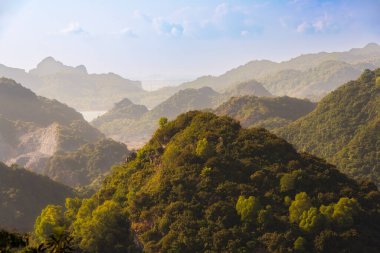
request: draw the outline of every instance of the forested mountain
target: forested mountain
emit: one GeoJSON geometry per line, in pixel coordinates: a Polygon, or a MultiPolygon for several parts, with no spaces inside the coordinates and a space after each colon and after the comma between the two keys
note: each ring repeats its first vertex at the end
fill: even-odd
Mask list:
{"type": "Polygon", "coordinates": [[[212,114],[193,111],[181,115],[171,122],[163,122],[150,141],[136,155],[129,158],[129,162],[114,169],[113,174],[106,179],[101,189],[91,199],[70,199],[65,207],[47,206],[36,221],[35,237],[41,242],[49,237],[49,232],[66,230],[74,238],[73,243],[84,252],[191,252],[377,252],[380,246],[380,193],[373,184],[366,182],[360,184],[341,173],[333,166],[313,156],[297,152],[290,144],[263,129],[244,129],[233,119],[212,114]]]}
{"type": "Polygon", "coordinates": [[[6,228],[11,230],[15,229],[26,232],[27,231],[32,231],[35,220],[44,207],[49,204],[64,204],[66,197],[73,197],[74,193],[70,188],[53,181],[46,177],[35,174],[24,169],[13,166],[14,167],[9,167],[0,162],[0,228],[2,229],[6,228]]]}
{"type": "Polygon", "coordinates": [[[215,108],[222,103],[226,101],[232,96],[236,96],[244,94],[249,94],[259,96],[272,96],[259,82],[253,81],[251,82],[243,83],[233,86],[225,93],[221,94],[208,87],[196,89],[187,89],[179,91],[149,111],[143,105],[135,105],[130,100],[125,99],[115,105],[110,111],[91,122],[93,126],[95,126],[109,137],[128,144],[128,146],[136,147],[140,147],[147,142],[152,134],[158,126],[158,121],[161,117],[165,117],[169,119],[173,119],[180,114],[192,110],[210,109],[215,108]]]}
{"type": "Polygon", "coordinates": [[[214,111],[216,115],[225,115],[238,120],[243,127],[263,127],[269,129],[277,128],[284,126],[297,119],[309,113],[315,108],[316,104],[311,102],[308,100],[303,100],[295,98],[285,97],[277,97],[273,98],[269,97],[244,96],[240,97],[234,97],[216,108],[214,111]]]}
{"type": "Polygon", "coordinates": [[[104,74],[88,74],[86,68],[82,65],[75,67],[67,66],[51,57],[47,57],[38,64],[36,68],[27,72],[21,69],[10,68],[0,64],[0,77],[2,76],[13,79],[31,89],[39,95],[59,100],[79,110],[105,110],[110,108],[115,101],[118,101],[126,97],[138,102],[141,95],[145,94],[140,82],[136,81],[132,81],[112,73],[104,74]]]}
{"type": "Polygon", "coordinates": [[[126,145],[114,141],[110,139],[103,139],[95,143],[89,143],[84,145],[77,150],[64,152],[60,151],[56,153],[48,159],[46,165],[41,173],[57,181],[73,187],[90,186],[98,188],[105,176],[110,172],[110,168],[114,165],[124,162],[127,157],[129,152],[126,145]]]}
{"type": "Polygon", "coordinates": [[[223,99],[220,94],[207,87],[197,89],[190,89],[182,90],[172,96],[151,110],[139,109],[141,113],[130,113],[132,107],[135,111],[138,108],[143,108],[143,106],[129,103],[125,109],[125,100],[116,104],[110,111],[94,120],[92,124],[99,129],[109,137],[122,142],[127,143],[128,146],[136,147],[140,147],[147,141],[158,126],[158,121],[161,117],[165,117],[172,119],[180,114],[190,110],[211,108],[216,106],[223,99]]]}
{"type": "Polygon", "coordinates": [[[222,93],[229,89],[231,86],[249,81],[256,80],[263,84],[266,89],[272,94],[276,96],[288,96],[318,100],[325,95],[336,88],[343,83],[358,78],[363,70],[368,69],[374,69],[380,67],[380,46],[372,42],[363,48],[352,49],[345,52],[319,53],[302,55],[292,59],[278,63],[266,60],[255,60],[226,72],[219,76],[204,76],[190,82],[185,83],[177,87],[167,88],[148,93],[149,99],[153,99],[158,102],[160,98],[164,99],[181,89],[206,87],[211,87],[216,91],[222,93]]]}
{"type": "Polygon", "coordinates": [[[53,179],[74,187],[101,183],[99,182],[109,170],[112,165],[124,161],[128,151],[126,145],[110,140],[105,140],[103,134],[83,119],[82,115],[71,108],[55,100],[51,100],[37,96],[31,91],[23,87],[12,80],[3,78],[0,82],[0,159],[8,164],[16,163],[36,173],[47,175],[53,179]]]}
{"type": "Polygon", "coordinates": [[[318,105],[314,111],[302,118],[279,130],[277,133],[301,150],[306,151],[324,158],[329,162],[336,164],[341,171],[357,178],[365,178],[370,179],[380,185],[380,155],[379,151],[380,143],[380,69],[373,71],[366,70],[356,81],[351,81],[341,87],[324,98],[318,105]]]}

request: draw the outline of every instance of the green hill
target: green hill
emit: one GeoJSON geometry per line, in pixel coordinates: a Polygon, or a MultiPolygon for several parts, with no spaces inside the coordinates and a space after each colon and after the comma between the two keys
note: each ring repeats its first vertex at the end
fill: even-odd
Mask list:
{"type": "Polygon", "coordinates": [[[126,109],[123,102],[117,103],[110,111],[94,120],[91,124],[99,129],[109,137],[125,143],[130,147],[140,147],[147,142],[152,134],[158,126],[158,121],[161,117],[165,117],[172,119],[180,114],[190,110],[211,108],[216,106],[222,99],[221,95],[210,88],[206,87],[198,89],[191,89],[181,90],[151,110],[147,111],[146,108],[141,110],[142,106],[129,103],[126,109]],[[129,108],[140,108],[138,113],[132,116],[129,108]]]}
{"type": "Polygon", "coordinates": [[[286,125],[295,120],[309,113],[315,108],[316,104],[313,103],[307,100],[303,100],[295,98],[285,97],[274,97],[276,98],[249,96],[245,96],[241,97],[234,97],[219,106],[214,110],[215,114],[228,116],[238,120],[243,127],[263,127],[269,129],[277,128],[286,125]]]}
{"type": "MultiPolygon", "coordinates": [[[[72,234],[76,245],[86,252],[169,252],[366,252],[377,252],[380,246],[380,216],[378,211],[380,207],[380,193],[372,183],[359,184],[338,171],[335,167],[311,155],[299,153],[288,143],[263,129],[244,129],[233,119],[212,114],[193,111],[178,116],[175,120],[162,125],[147,144],[125,164],[115,168],[113,174],[105,180],[101,189],[90,199],[74,200],[55,217],[58,226],[65,226],[72,234]]],[[[45,226],[45,217],[54,208],[48,206],[37,221],[36,235],[42,239],[47,236],[41,229],[45,226]]]]}
{"type": "Polygon", "coordinates": [[[324,158],[328,161],[336,164],[341,171],[358,178],[365,178],[370,179],[379,184],[380,182],[380,156],[379,152],[380,140],[379,130],[380,110],[380,87],[379,83],[380,75],[380,69],[373,71],[366,70],[358,80],[349,82],[327,96],[320,102],[314,111],[302,118],[279,130],[278,134],[286,139],[291,143],[301,150],[306,151],[324,158]]]}
{"type": "Polygon", "coordinates": [[[44,175],[46,175],[57,181],[73,187],[92,185],[94,187],[98,188],[101,182],[110,171],[110,168],[114,165],[124,162],[129,152],[127,148],[124,144],[116,142],[110,139],[104,139],[94,143],[85,144],[77,150],[65,152],[58,152],[48,159],[45,168],[40,172],[44,175]]]}
{"type": "Polygon", "coordinates": [[[0,228],[12,230],[14,229],[25,232],[33,229],[34,222],[38,215],[45,206],[49,204],[63,205],[66,197],[73,197],[74,193],[70,188],[62,185],[49,179],[48,177],[40,176],[21,168],[13,167],[9,167],[0,162],[0,228]]]}

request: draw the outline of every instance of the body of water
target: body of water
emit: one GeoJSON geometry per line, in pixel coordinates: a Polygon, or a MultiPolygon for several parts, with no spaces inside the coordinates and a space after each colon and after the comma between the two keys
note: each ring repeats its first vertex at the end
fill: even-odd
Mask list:
{"type": "Polygon", "coordinates": [[[89,122],[93,120],[99,116],[100,116],[107,112],[105,111],[81,111],[80,113],[82,114],[85,120],[89,122]]]}

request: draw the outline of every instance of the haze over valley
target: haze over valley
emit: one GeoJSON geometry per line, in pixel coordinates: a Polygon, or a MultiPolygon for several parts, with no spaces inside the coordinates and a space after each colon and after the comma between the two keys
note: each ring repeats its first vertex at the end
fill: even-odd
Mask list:
{"type": "Polygon", "coordinates": [[[287,1],[124,1],[90,1],[4,0],[0,5],[0,252],[19,253],[92,253],[225,252],[300,253],[380,252],[380,71],[379,2],[374,0],[356,1],[291,0],[287,1]]]}

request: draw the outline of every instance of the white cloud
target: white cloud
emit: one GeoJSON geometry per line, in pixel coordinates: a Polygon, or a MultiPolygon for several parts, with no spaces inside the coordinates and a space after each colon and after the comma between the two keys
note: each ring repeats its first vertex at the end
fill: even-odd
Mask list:
{"type": "Polygon", "coordinates": [[[153,21],[153,25],[157,32],[157,33],[162,34],[168,35],[176,37],[182,36],[184,31],[184,27],[181,24],[177,23],[173,23],[168,21],[161,18],[154,18],[153,21]]]}
{"type": "Polygon", "coordinates": [[[310,28],[310,24],[306,22],[303,22],[301,23],[297,26],[296,31],[300,33],[303,33],[309,30],[310,28]]]}
{"type": "Polygon", "coordinates": [[[60,33],[65,34],[81,34],[85,33],[85,32],[78,22],[71,22],[67,27],[63,28],[60,32],[60,33]]]}
{"type": "Polygon", "coordinates": [[[249,35],[249,32],[245,30],[241,31],[240,35],[241,33],[241,36],[245,37],[249,35]]]}
{"type": "Polygon", "coordinates": [[[215,8],[214,15],[215,18],[218,19],[222,18],[228,14],[228,5],[225,3],[223,3],[219,5],[215,8]]]}
{"type": "Polygon", "coordinates": [[[148,15],[138,10],[134,10],[133,15],[133,17],[137,19],[141,19],[148,22],[152,22],[152,18],[148,15]]]}
{"type": "Polygon", "coordinates": [[[127,28],[123,28],[122,31],[121,29],[119,33],[124,36],[132,38],[134,38],[138,37],[136,33],[135,34],[134,30],[128,27],[125,27],[127,28]]]}
{"type": "Polygon", "coordinates": [[[325,12],[324,16],[319,17],[314,21],[312,25],[315,30],[315,31],[320,32],[324,31],[330,27],[330,23],[329,18],[325,12]]]}

